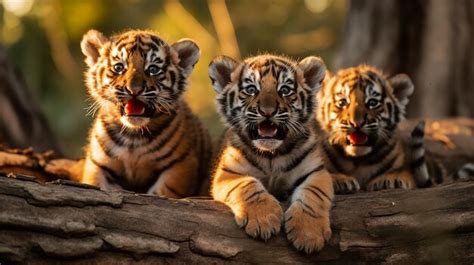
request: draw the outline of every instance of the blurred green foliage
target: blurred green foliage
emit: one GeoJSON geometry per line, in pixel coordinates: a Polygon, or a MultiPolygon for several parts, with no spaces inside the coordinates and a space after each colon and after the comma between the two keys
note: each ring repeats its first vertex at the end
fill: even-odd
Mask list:
{"type": "Polygon", "coordinates": [[[202,49],[201,58],[192,75],[187,97],[193,109],[203,120],[214,136],[219,135],[221,128],[220,121],[215,111],[214,99],[215,94],[211,87],[207,73],[207,66],[214,56],[224,53],[232,48],[245,57],[265,52],[273,52],[299,58],[309,55],[319,55],[330,65],[340,42],[347,5],[346,0],[234,0],[230,1],[214,0],[99,0],[0,0],[0,42],[7,47],[10,58],[23,74],[31,91],[39,102],[59,140],[62,148],[68,156],[77,158],[83,154],[81,148],[86,141],[87,132],[93,117],[86,116],[86,110],[89,105],[83,80],[84,63],[79,44],[83,34],[89,29],[94,28],[108,35],[129,29],[140,28],[154,30],[170,42],[186,37],[194,39],[202,49]],[[232,41],[220,37],[218,27],[224,25],[227,13],[217,10],[217,16],[210,11],[210,3],[225,4],[234,28],[225,28],[237,39],[238,47],[232,47],[232,41]]]}

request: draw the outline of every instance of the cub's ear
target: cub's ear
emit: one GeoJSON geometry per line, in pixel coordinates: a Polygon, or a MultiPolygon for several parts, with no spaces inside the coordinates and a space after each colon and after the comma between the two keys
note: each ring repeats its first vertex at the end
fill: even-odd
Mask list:
{"type": "Polygon", "coordinates": [[[414,89],[414,85],[409,76],[405,74],[399,74],[392,77],[388,80],[393,89],[393,92],[395,96],[402,105],[405,106],[407,105],[409,101],[409,96],[413,95],[414,89]]]}
{"type": "Polygon", "coordinates": [[[108,39],[100,32],[96,30],[92,29],[87,32],[83,37],[81,43],[81,49],[83,53],[86,57],[85,63],[90,67],[92,67],[96,62],[97,64],[98,59],[100,56],[100,50],[103,45],[108,42],[108,39]]]}
{"type": "Polygon", "coordinates": [[[326,90],[330,90],[330,86],[327,86],[327,84],[331,82],[331,79],[335,76],[331,71],[327,70],[326,70],[324,79],[323,79],[321,88],[320,89],[318,92],[320,96],[321,95],[323,97],[327,94],[325,93],[330,93],[330,91],[328,92],[326,92],[326,90]]]}
{"type": "Polygon", "coordinates": [[[305,58],[298,63],[298,67],[302,70],[305,83],[313,90],[318,90],[323,81],[325,77],[326,71],[326,67],[323,61],[318,57],[310,56],[305,58]]]}
{"type": "Polygon", "coordinates": [[[171,45],[171,46],[177,54],[179,59],[178,65],[184,70],[183,74],[187,77],[189,76],[194,66],[198,61],[200,57],[200,50],[197,44],[193,41],[189,39],[181,39],[175,43],[171,45]]]}
{"type": "Polygon", "coordinates": [[[209,66],[208,73],[215,91],[219,93],[223,91],[223,90],[231,81],[231,75],[238,65],[237,61],[229,57],[225,56],[218,56],[212,60],[209,66]]]}

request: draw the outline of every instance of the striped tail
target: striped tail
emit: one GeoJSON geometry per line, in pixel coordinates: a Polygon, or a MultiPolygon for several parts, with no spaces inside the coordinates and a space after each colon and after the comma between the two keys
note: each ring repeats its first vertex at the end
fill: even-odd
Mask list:
{"type": "Polygon", "coordinates": [[[409,142],[410,150],[411,150],[410,165],[416,181],[418,187],[424,187],[430,185],[430,177],[427,166],[425,158],[424,135],[425,121],[420,121],[415,127],[411,133],[411,137],[409,142]]]}
{"type": "Polygon", "coordinates": [[[453,174],[453,179],[454,181],[459,180],[474,180],[474,163],[468,163],[464,165],[458,170],[458,171],[453,174]]]}

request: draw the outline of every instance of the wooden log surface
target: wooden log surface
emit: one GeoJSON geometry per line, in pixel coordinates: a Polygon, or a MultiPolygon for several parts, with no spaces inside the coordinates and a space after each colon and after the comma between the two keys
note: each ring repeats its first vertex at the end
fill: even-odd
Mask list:
{"type": "Polygon", "coordinates": [[[396,190],[336,196],[332,213],[332,224],[333,236],[327,245],[320,253],[308,256],[293,249],[282,233],[266,242],[248,237],[234,222],[231,212],[223,205],[209,200],[193,199],[174,200],[125,192],[105,192],[91,186],[81,185],[66,181],[46,184],[41,184],[27,177],[0,176],[0,263],[7,264],[14,262],[30,262],[40,264],[64,263],[77,264],[125,264],[132,263],[145,264],[177,263],[196,264],[244,263],[269,263],[364,264],[472,264],[474,260],[474,182],[469,181],[410,191],[396,190]]]}

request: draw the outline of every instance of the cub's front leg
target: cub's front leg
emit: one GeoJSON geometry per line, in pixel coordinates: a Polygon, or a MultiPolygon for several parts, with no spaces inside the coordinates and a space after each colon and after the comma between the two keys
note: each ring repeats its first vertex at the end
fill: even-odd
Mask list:
{"type": "Polygon", "coordinates": [[[253,177],[220,168],[215,173],[212,185],[212,194],[214,199],[222,202],[229,206],[234,214],[236,222],[240,227],[244,227],[247,234],[253,237],[259,237],[265,240],[269,239],[271,235],[275,235],[279,233],[281,227],[283,212],[281,207],[277,199],[267,192],[260,181],[253,177]]]}
{"type": "Polygon", "coordinates": [[[298,250],[304,250],[307,254],[322,249],[325,243],[331,236],[331,232],[329,214],[334,194],[330,173],[323,169],[312,174],[299,186],[296,189],[291,197],[291,205],[285,213],[285,228],[288,238],[298,250]]]}
{"type": "Polygon", "coordinates": [[[103,168],[102,168],[89,157],[86,157],[82,174],[81,183],[97,186],[104,190],[115,190],[122,189],[118,185],[110,183],[107,179],[108,172],[103,168]]]}
{"type": "Polygon", "coordinates": [[[159,173],[158,179],[152,187],[148,191],[149,194],[153,194],[164,197],[177,199],[192,196],[199,188],[198,163],[196,157],[188,155],[183,161],[177,163],[166,169],[160,168],[156,169],[159,173]]]}

